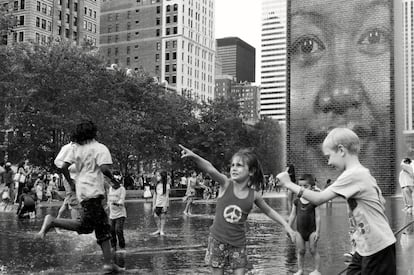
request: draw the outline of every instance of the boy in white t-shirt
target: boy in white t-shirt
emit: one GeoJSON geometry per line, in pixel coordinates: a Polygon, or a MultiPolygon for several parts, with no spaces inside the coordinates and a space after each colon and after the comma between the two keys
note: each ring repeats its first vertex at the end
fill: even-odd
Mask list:
{"type": "Polygon", "coordinates": [[[287,172],[280,173],[277,177],[280,185],[285,187],[314,204],[319,205],[338,196],[345,198],[348,202],[349,218],[351,229],[351,241],[355,251],[347,271],[347,275],[361,274],[368,275],[396,275],[395,238],[385,214],[384,199],[374,177],[370,173],[360,162],[358,156],[360,149],[359,137],[351,130],[346,128],[335,128],[328,134],[323,143],[323,152],[328,158],[328,165],[332,165],[342,172],[336,181],[322,192],[315,192],[298,186],[291,182],[287,172]]]}
{"type": "Polygon", "coordinates": [[[118,272],[124,269],[113,263],[112,262],[110,241],[111,237],[110,227],[107,215],[102,204],[105,195],[104,182],[104,175],[108,177],[112,182],[116,182],[110,169],[112,162],[111,154],[106,146],[100,143],[95,140],[97,131],[95,124],[90,121],[86,121],[77,125],[75,132],[72,138],[73,142],[77,143],[64,158],[61,170],[69,184],[71,189],[76,191],[77,198],[82,207],[80,211],[80,216],[77,220],[71,219],[54,218],[52,215],[47,215],[44,220],[42,227],[38,234],[39,238],[44,238],[47,232],[52,228],[56,227],[72,231],[76,231],[80,234],[88,234],[94,231],[98,243],[101,247],[103,253],[104,263],[103,269],[105,273],[118,272]],[[75,176],[73,180],[70,174],[69,167],[74,164],[75,166],[75,176]]]}

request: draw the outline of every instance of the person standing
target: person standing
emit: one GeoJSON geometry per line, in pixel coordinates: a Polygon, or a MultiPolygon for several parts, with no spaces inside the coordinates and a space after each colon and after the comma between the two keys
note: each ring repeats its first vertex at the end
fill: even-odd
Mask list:
{"type": "Polygon", "coordinates": [[[153,209],[154,217],[156,220],[157,227],[157,231],[153,232],[152,235],[160,234],[161,236],[165,235],[164,228],[165,230],[166,216],[168,210],[169,202],[169,194],[170,186],[168,178],[166,171],[158,172],[158,170],[155,174],[157,182],[155,188],[153,200],[153,209]]]}
{"type": "Polygon", "coordinates": [[[112,161],[111,155],[107,147],[103,144],[96,141],[97,128],[93,122],[89,121],[85,121],[77,124],[73,139],[78,145],[63,159],[64,163],[61,169],[72,190],[76,190],[77,198],[81,205],[82,209],[79,219],[74,220],[70,219],[55,218],[51,215],[47,215],[39,232],[38,236],[43,239],[48,231],[52,228],[56,227],[72,231],[76,231],[80,234],[88,234],[95,231],[97,242],[100,246],[103,253],[104,263],[103,268],[104,272],[118,272],[124,269],[112,262],[111,255],[111,246],[110,242],[111,236],[110,227],[107,214],[103,206],[103,202],[105,194],[104,181],[104,176],[108,177],[112,183],[116,182],[110,168],[112,161]],[[68,167],[73,164],[75,164],[76,175],[74,180],[71,178],[68,167]]]}
{"type": "Polygon", "coordinates": [[[411,213],[413,208],[413,197],[412,199],[414,188],[414,174],[412,164],[413,164],[410,158],[406,158],[404,159],[403,159],[400,165],[401,166],[401,170],[399,176],[399,183],[402,190],[403,198],[405,206],[402,210],[408,213],[411,213]]]}
{"type": "Polygon", "coordinates": [[[111,225],[111,235],[112,237],[111,242],[111,246],[114,252],[117,250],[117,244],[119,244],[120,252],[125,252],[124,223],[127,216],[125,205],[125,201],[126,193],[125,187],[119,184],[119,181],[115,181],[109,189],[107,202],[109,209],[109,217],[111,225]]]}

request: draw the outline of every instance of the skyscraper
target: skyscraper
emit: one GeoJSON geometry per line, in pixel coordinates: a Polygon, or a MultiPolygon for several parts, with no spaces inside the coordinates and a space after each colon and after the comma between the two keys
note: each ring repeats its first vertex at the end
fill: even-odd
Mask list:
{"type": "Polygon", "coordinates": [[[6,0],[0,0],[0,5],[6,10],[14,15],[16,19],[16,25],[11,33],[2,39],[4,44],[9,44],[21,42],[34,42],[44,44],[54,40],[68,40],[75,41],[78,45],[87,40],[92,44],[98,46],[99,15],[100,9],[100,1],[94,0],[20,0],[16,1],[6,0]]]}
{"type": "Polygon", "coordinates": [[[248,82],[255,82],[255,48],[250,45],[241,39],[237,37],[228,37],[224,38],[216,39],[217,43],[216,54],[221,63],[223,75],[230,75],[235,77],[236,81],[241,82],[247,81],[248,82]]]}
{"type": "Polygon", "coordinates": [[[215,43],[214,36],[214,0],[193,0],[189,1],[179,0],[172,1],[162,0],[104,0],[102,5],[101,14],[100,45],[102,54],[110,64],[115,63],[124,68],[129,68],[137,71],[142,70],[155,77],[169,89],[186,96],[196,99],[205,100],[214,98],[215,43]]]}
{"type": "Polygon", "coordinates": [[[286,64],[287,66],[286,49],[286,0],[262,0],[262,18],[261,41],[261,76],[260,113],[261,117],[270,117],[278,120],[282,122],[286,121],[286,64]]]}
{"type": "Polygon", "coordinates": [[[414,64],[414,34],[413,36],[414,28],[414,16],[413,12],[414,8],[414,0],[403,0],[403,31],[404,65],[403,76],[404,74],[404,117],[405,115],[404,124],[404,131],[414,131],[413,122],[414,121],[413,114],[413,105],[414,99],[413,94],[414,72],[413,68],[414,64]]]}

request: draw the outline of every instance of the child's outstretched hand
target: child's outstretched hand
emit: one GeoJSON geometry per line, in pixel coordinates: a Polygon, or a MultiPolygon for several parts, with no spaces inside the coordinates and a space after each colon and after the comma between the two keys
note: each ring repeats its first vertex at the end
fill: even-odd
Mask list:
{"type": "Polygon", "coordinates": [[[291,228],[290,227],[287,231],[288,235],[290,239],[293,243],[296,243],[296,232],[291,228]]]}
{"type": "Polygon", "coordinates": [[[276,183],[277,186],[284,187],[286,183],[291,182],[290,177],[288,173],[288,168],[283,172],[279,173],[276,177],[277,178],[276,183]]]}
{"type": "Polygon", "coordinates": [[[181,158],[192,157],[196,156],[196,154],[187,148],[183,146],[180,143],[179,146],[182,149],[181,154],[181,158]]]}

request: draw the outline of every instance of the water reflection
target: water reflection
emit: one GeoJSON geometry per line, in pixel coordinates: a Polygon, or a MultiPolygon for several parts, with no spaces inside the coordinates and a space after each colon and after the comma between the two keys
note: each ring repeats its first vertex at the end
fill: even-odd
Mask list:
{"type": "MultiPolygon", "coordinates": [[[[133,274],[208,274],[210,269],[203,264],[209,228],[214,218],[215,205],[210,203],[196,203],[193,208],[194,216],[188,217],[182,215],[184,204],[180,201],[172,201],[166,225],[166,237],[153,236],[149,234],[157,229],[151,213],[152,207],[151,202],[130,202],[126,204],[128,217],[125,224],[125,234],[127,250],[125,254],[116,253],[113,258],[119,265],[124,266],[133,274]]],[[[45,241],[34,239],[34,235],[41,226],[42,218],[47,214],[57,215],[58,207],[44,207],[39,209],[36,220],[17,221],[13,212],[0,213],[0,275],[2,266],[6,269],[5,274],[33,274],[45,272],[50,274],[85,273],[98,274],[102,263],[100,250],[97,245],[93,234],[82,235],[62,230],[61,235],[54,231],[49,232],[45,241]]],[[[247,246],[250,264],[249,274],[290,274],[297,269],[295,248],[281,227],[274,223],[256,208],[249,217],[247,240],[247,246]]],[[[321,206],[321,216],[322,220],[321,237],[318,247],[321,257],[321,274],[336,274],[345,268],[343,254],[350,250],[346,206],[344,202],[334,201],[332,208],[321,206]]],[[[414,225],[404,230],[405,234],[400,234],[397,251],[399,274],[414,274],[414,262],[412,258],[414,250],[414,225]]],[[[405,215],[401,210],[401,198],[389,198],[387,204],[387,214],[394,232],[412,219],[412,215],[405,215]]],[[[285,217],[288,218],[287,203],[285,198],[266,199],[270,205],[285,217]]],[[[305,261],[305,273],[312,271],[312,257],[307,254],[305,261]]]]}

